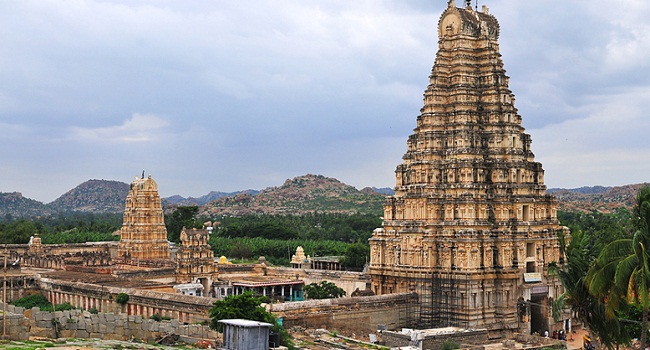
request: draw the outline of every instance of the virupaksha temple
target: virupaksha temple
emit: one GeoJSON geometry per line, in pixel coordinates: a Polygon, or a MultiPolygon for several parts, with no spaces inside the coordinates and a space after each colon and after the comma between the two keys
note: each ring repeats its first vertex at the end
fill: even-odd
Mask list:
{"type": "MultiPolygon", "coordinates": [[[[286,329],[341,329],[382,338],[383,346],[408,346],[418,342],[420,348],[441,348],[444,341],[452,338],[465,346],[523,337],[529,349],[563,345],[558,341],[532,335],[554,329],[571,329],[570,316],[565,314],[558,323],[552,318],[551,303],[564,291],[560,281],[548,272],[551,263],[564,263],[557,236],[570,234],[557,220],[558,201],[546,192],[543,166],[533,158],[531,135],[525,133],[499,50],[499,23],[484,5],[480,11],[465,0],[466,8],[457,8],[455,0],[450,0],[438,23],[438,50],[413,134],[409,136],[402,164],[397,165],[395,193],[385,199],[382,227],[375,229],[369,241],[370,259],[366,271],[343,271],[339,256],[318,256],[298,245],[288,267],[270,266],[262,255],[256,262],[238,264],[228,260],[224,247],[210,246],[210,235],[219,233],[220,224],[209,219],[201,228],[182,228],[179,245],[168,241],[158,184],[148,175],[134,178],[126,199],[119,241],[66,244],[44,244],[36,231],[28,244],[3,244],[0,249],[4,264],[4,303],[30,294],[41,294],[54,304],[69,303],[75,310],[53,312],[25,309],[3,303],[3,336],[14,340],[34,337],[65,338],[140,339],[149,342],[167,338],[170,334],[181,335],[188,341],[208,341],[216,346],[217,333],[209,328],[211,307],[220,299],[249,292],[270,298],[266,309],[280,319],[286,329]],[[323,300],[305,300],[305,285],[329,281],[346,292],[346,297],[323,300]],[[159,324],[153,318],[170,320],[159,324]],[[401,328],[413,330],[408,335],[401,328]]],[[[505,342],[489,349],[516,348],[505,342]]],[[[226,320],[229,325],[242,326],[248,322],[226,320]]]]}

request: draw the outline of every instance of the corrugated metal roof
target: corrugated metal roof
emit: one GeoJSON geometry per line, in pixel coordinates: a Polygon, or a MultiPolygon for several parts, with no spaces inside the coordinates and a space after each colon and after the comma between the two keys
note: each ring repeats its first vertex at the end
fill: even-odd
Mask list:
{"type": "Polygon", "coordinates": [[[262,322],[243,319],[223,319],[225,320],[220,320],[217,322],[225,324],[238,326],[251,328],[256,327],[272,327],[273,325],[268,323],[262,322]]]}

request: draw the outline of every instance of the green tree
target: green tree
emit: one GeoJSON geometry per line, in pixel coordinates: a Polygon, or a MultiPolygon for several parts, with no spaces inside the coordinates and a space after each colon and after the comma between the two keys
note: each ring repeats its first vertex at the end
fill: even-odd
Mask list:
{"type": "Polygon", "coordinates": [[[348,268],[356,270],[362,270],[366,263],[368,259],[369,255],[369,245],[359,242],[356,243],[353,243],[348,246],[343,257],[342,256],[341,261],[342,265],[348,268]]]}
{"type": "Polygon", "coordinates": [[[279,324],[277,318],[265,309],[261,304],[269,301],[266,297],[254,296],[252,292],[248,291],[239,295],[229,296],[221,300],[216,300],[209,312],[210,320],[210,328],[222,331],[222,325],[217,321],[225,319],[244,319],[269,323],[273,325],[270,330],[279,334],[281,343],[291,349],[295,349],[291,338],[287,331],[279,324]]]}
{"type": "Polygon", "coordinates": [[[199,228],[196,218],[195,217],[198,212],[199,208],[198,206],[181,206],[176,208],[172,214],[165,217],[165,223],[167,231],[168,240],[175,242],[180,242],[180,234],[183,227],[190,228],[199,228]]]}
{"type": "Polygon", "coordinates": [[[558,237],[562,256],[565,256],[565,261],[559,265],[553,263],[550,267],[550,271],[556,275],[562,283],[565,291],[555,301],[553,307],[553,314],[556,321],[560,318],[560,311],[566,307],[571,309],[575,318],[583,322],[601,341],[605,346],[610,347],[616,344],[626,343],[630,340],[625,328],[618,318],[611,318],[605,317],[605,303],[590,293],[585,277],[597,256],[601,246],[582,231],[576,230],[569,239],[562,232],[558,237]]]}
{"type": "Polygon", "coordinates": [[[0,225],[0,243],[7,244],[23,244],[28,243],[31,236],[37,232],[37,226],[34,222],[24,219],[18,219],[20,220],[13,221],[9,223],[0,225]]]}
{"type": "Polygon", "coordinates": [[[336,286],[334,283],[326,281],[321,281],[320,284],[312,283],[304,287],[304,291],[306,294],[307,298],[314,299],[322,299],[337,298],[342,297],[346,295],[346,291],[336,286]]]}
{"type": "Polygon", "coordinates": [[[116,302],[122,305],[124,305],[128,303],[129,299],[129,295],[125,293],[119,293],[116,297],[116,302]]]}
{"type": "Polygon", "coordinates": [[[639,190],[634,211],[634,218],[636,231],[631,238],[618,239],[610,243],[602,250],[589,274],[590,292],[605,299],[607,307],[607,316],[611,318],[615,316],[621,302],[626,303],[631,300],[642,308],[642,318],[640,340],[640,349],[645,349],[648,327],[648,310],[650,306],[650,297],[649,293],[650,283],[650,186],[639,190]]]}

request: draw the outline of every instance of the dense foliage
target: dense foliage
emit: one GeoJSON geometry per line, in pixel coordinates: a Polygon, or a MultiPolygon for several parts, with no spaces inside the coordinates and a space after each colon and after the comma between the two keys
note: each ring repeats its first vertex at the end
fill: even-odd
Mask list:
{"type": "Polygon", "coordinates": [[[339,256],[344,254],[348,246],[347,243],[337,241],[315,240],[281,240],[258,238],[229,238],[213,235],[210,239],[209,243],[216,256],[225,256],[238,259],[264,256],[266,260],[275,265],[288,265],[292,256],[295,252],[298,246],[302,246],[306,254],[313,256],[339,256]]]}
{"type": "Polygon", "coordinates": [[[218,219],[221,223],[220,236],[234,238],[239,237],[277,239],[285,240],[296,239],[307,239],[330,240],[345,242],[367,241],[371,236],[374,229],[381,226],[381,219],[378,215],[364,214],[324,214],[317,213],[300,216],[290,215],[248,215],[240,217],[223,217],[218,219]]]}
{"type": "Polygon", "coordinates": [[[308,299],[322,299],[337,298],[342,297],[346,295],[346,291],[341,288],[337,287],[334,283],[326,281],[321,281],[320,284],[316,283],[315,282],[305,286],[303,289],[308,299]]]}
{"type": "Polygon", "coordinates": [[[119,237],[111,234],[120,229],[122,222],[122,216],[117,214],[74,213],[65,213],[55,216],[49,216],[30,219],[15,219],[10,216],[5,216],[0,222],[0,243],[7,244],[24,244],[29,242],[30,237],[36,233],[40,234],[44,244],[78,243],[92,241],[102,241],[119,240],[119,237]]]}
{"type": "Polygon", "coordinates": [[[200,220],[197,220],[196,216],[199,210],[199,206],[179,206],[169,215],[165,215],[165,222],[168,240],[174,242],[180,242],[180,234],[183,228],[201,228],[202,224],[200,220]]]}
{"type": "Polygon", "coordinates": [[[64,311],[74,309],[74,308],[71,304],[67,302],[60,304],[52,305],[47,299],[47,298],[40,294],[31,294],[14,301],[9,303],[10,304],[27,309],[30,309],[34,307],[38,307],[42,311],[64,311]]]}
{"type": "Polygon", "coordinates": [[[560,237],[560,243],[566,258],[565,263],[556,267],[555,271],[564,285],[566,291],[557,301],[557,306],[565,305],[571,308],[577,317],[583,321],[605,347],[612,348],[628,344],[631,337],[639,337],[642,348],[647,336],[648,312],[650,305],[650,250],[646,247],[650,247],[650,186],[639,190],[634,211],[619,208],[615,213],[605,214],[595,212],[589,213],[573,213],[562,212],[558,215],[562,223],[571,228],[572,236],[570,240],[560,237]]]}
{"type": "Polygon", "coordinates": [[[7,244],[23,244],[28,243],[31,236],[37,231],[40,226],[36,223],[25,219],[14,220],[16,221],[4,222],[0,222],[0,243],[7,244]]]}
{"type": "Polygon", "coordinates": [[[287,331],[279,324],[278,319],[260,304],[268,302],[268,298],[263,296],[254,296],[252,292],[248,291],[239,295],[229,296],[221,300],[217,300],[209,311],[209,315],[211,319],[210,327],[222,332],[222,325],[217,321],[227,319],[244,319],[269,323],[272,325],[271,331],[279,334],[281,344],[291,349],[295,349],[291,338],[287,331]]]}
{"type": "Polygon", "coordinates": [[[346,250],[341,260],[341,264],[346,268],[352,270],[356,270],[361,271],[365,265],[368,261],[370,252],[369,246],[367,242],[358,242],[349,245],[346,250]]]}

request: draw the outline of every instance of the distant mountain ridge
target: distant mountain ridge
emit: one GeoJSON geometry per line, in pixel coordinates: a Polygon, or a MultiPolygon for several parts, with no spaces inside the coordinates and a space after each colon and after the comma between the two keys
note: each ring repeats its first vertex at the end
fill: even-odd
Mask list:
{"type": "MultiPolygon", "coordinates": [[[[268,188],[261,191],[251,189],[227,193],[214,191],[197,198],[176,195],[161,199],[164,206],[170,208],[181,206],[198,205],[203,213],[213,212],[234,215],[243,215],[249,213],[284,213],[297,214],[316,211],[329,212],[380,212],[384,196],[369,188],[360,191],[333,178],[327,178],[321,175],[306,175],[287,180],[282,186],[268,188]]],[[[52,202],[47,204],[24,197],[18,192],[0,193],[0,215],[5,216],[9,215],[15,218],[45,216],[68,212],[115,213],[123,213],[129,184],[117,181],[91,179],[70,190],[52,202]]]]}
{"type": "Polygon", "coordinates": [[[587,212],[596,211],[604,213],[612,212],[619,208],[625,208],[632,209],[635,203],[637,193],[641,188],[649,185],[647,182],[640,184],[635,184],[611,187],[598,186],[588,187],[582,187],[574,189],[564,189],[556,188],[548,189],[547,192],[557,197],[560,203],[560,209],[567,211],[578,211],[587,212]]]}
{"type": "Polygon", "coordinates": [[[248,194],[254,196],[261,192],[257,190],[248,189],[248,190],[239,191],[233,192],[227,192],[211,191],[206,195],[196,198],[191,197],[185,198],[179,195],[175,195],[170,197],[163,198],[164,204],[169,204],[179,206],[189,206],[193,205],[200,206],[205,205],[217,199],[227,197],[231,197],[242,194],[248,194]]]}
{"type": "MultiPolygon", "coordinates": [[[[395,194],[391,188],[379,188],[369,187],[359,190],[336,179],[318,175],[307,174],[286,180],[281,186],[267,188],[261,191],[255,190],[247,190],[227,193],[214,191],[197,198],[190,197],[186,198],[179,195],[163,198],[163,204],[170,209],[177,206],[196,205],[200,207],[200,213],[211,216],[222,215],[241,215],[253,213],[282,214],[294,214],[299,215],[316,212],[349,213],[374,213],[381,215],[385,196],[395,194]]],[[[13,218],[46,216],[64,212],[122,213],[129,187],[127,183],[109,180],[88,180],[67,192],[52,202],[47,204],[25,197],[20,192],[0,193],[0,216],[13,218]]],[[[552,188],[547,191],[558,198],[561,210],[590,212],[594,210],[605,213],[624,207],[629,209],[633,207],[638,190],[648,183],[612,187],[598,186],[569,189],[552,188]]]]}

